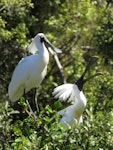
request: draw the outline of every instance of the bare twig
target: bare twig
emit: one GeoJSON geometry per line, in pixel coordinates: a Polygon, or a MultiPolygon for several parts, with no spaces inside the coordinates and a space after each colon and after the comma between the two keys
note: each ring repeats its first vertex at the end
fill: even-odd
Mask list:
{"type": "Polygon", "coordinates": [[[7,6],[2,6],[4,7],[0,8],[0,12],[4,10],[7,6]]]}

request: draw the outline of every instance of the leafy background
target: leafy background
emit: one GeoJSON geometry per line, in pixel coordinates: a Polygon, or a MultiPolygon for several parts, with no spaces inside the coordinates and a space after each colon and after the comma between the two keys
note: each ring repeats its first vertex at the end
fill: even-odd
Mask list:
{"type": "Polygon", "coordinates": [[[0,5],[0,80],[0,149],[11,150],[35,149],[38,150],[59,150],[63,149],[76,150],[108,150],[113,149],[113,78],[112,80],[113,72],[113,1],[111,0],[66,0],[67,1],[59,0],[40,0],[1,0],[0,5]],[[52,97],[52,90],[57,86],[63,83],[59,70],[52,55],[50,53],[50,60],[46,77],[40,86],[37,93],[39,106],[40,106],[40,113],[37,112],[32,97],[32,91],[27,94],[31,105],[38,118],[36,121],[26,113],[29,110],[24,98],[14,104],[9,101],[8,96],[7,89],[14,69],[20,59],[28,55],[27,48],[33,37],[39,32],[43,32],[54,45],[63,50],[63,53],[58,56],[64,68],[64,73],[68,83],[74,83],[79,78],[91,56],[96,55],[100,58],[97,63],[88,74],[88,76],[99,71],[103,72],[103,76],[95,78],[84,86],[84,92],[88,101],[86,109],[83,114],[84,123],[77,127],[74,131],[70,129],[69,130],[65,129],[58,123],[59,118],[57,111],[64,108],[67,104],[59,102],[52,97]]]}

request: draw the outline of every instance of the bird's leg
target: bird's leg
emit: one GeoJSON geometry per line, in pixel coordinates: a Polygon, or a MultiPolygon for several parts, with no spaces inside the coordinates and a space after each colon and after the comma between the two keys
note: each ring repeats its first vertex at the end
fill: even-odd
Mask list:
{"type": "Polygon", "coordinates": [[[30,115],[33,115],[35,120],[37,119],[37,117],[34,113],[27,99],[26,102],[28,106],[30,111],[30,115]]]}
{"type": "Polygon", "coordinates": [[[37,91],[37,88],[35,88],[34,91],[34,97],[37,110],[39,113],[39,109],[37,99],[37,93],[36,95],[37,91]]]}
{"type": "Polygon", "coordinates": [[[29,115],[29,116],[33,115],[35,120],[37,119],[35,118],[37,118],[32,109],[26,97],[26,94],[24,89],[24,97],[29,108],[30,112],[26,111],[29,115]]]}

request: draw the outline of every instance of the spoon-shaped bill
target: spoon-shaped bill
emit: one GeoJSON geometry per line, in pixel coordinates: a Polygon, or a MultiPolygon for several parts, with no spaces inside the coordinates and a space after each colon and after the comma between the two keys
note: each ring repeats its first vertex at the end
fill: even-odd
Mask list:
{"type": "Polygon", "coordinates": [[[41,39],[41,43],[43,41],[47,44],[57,53],[62,53],[62,51],[56,47],[45,37],[41,39]]]}

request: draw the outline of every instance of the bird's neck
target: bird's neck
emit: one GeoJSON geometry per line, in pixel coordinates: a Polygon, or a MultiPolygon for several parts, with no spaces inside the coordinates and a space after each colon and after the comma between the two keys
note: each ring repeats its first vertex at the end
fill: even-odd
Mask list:
{"type": "Polygon", "coordinates": [[[44,55],[48,53],[48,51],[44,44],[45,43],[41,43],[38,45],[39,55],[44,55]]]}
{"type": "Polygon", "coordinates": [[[79,97],[80,95],[79,103],[83,104],[85,108],[87,102],[86,98],[83,92],[81,91],[80,90],[80,94],[79,97]]]}
{"type": "Polygon", "coordinates": [[[41,60],[42,58],[44,62],[47,63],[48,63],[49,59],[49,53],[47,49],[44,44],[45,43],[42,43],[38,45],[39,53],[41,60]]]}
{"type": "Polygon", "coordinates": [[[75,85],[75,92],[74,90],[76,97],[76,101],[74,102],[79,103],[82,105],[86,106],[87,101],[85,96],[82,90],[79,90],[78,85],[75,84],[74,87],[75,85]]]}
{"type": "Polygon", "coordinates": [[[79,120],[82,114],[83,113],[86,106],[86,104],[87,102],[85,97],[82,91],[81,90],[79,97],[77,99],[76,103],[74,103],[73,107],[74,105],[74,112],[73,112],[75,116],[76,119],[79,120]]]}

